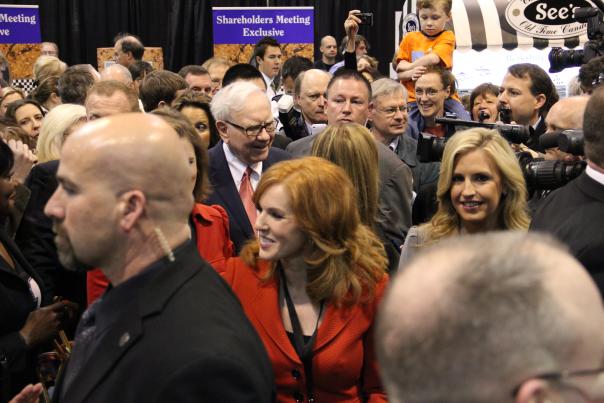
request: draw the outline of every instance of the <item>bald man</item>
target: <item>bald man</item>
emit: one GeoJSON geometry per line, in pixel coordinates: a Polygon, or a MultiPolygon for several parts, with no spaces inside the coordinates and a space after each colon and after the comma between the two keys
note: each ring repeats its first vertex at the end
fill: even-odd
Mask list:
{"type": "Polygon", "coordinates": [[[136,62],[142,60],[145,48],[141,40],[137,36],[126,33],[117,35],[114,42],[114,61],[117,63],[127,67],[136,62]]]}
{"type": "Polygon", "coordinates": [[[452,237],[427,250],[410,263],[394,280],[382,306],[376,331],[381,374],[390,402],[398,403],[499,402],[587,402],[602,401],[601,375],[604,358],[604,311],[598,290],[583,267],[558,243],[546,237],[512,232],[473,236],[452,237]]]}
{"type": "Polygon", "coordinates": [[[102,81],[106,81],[111,80],[118,81],[126,85],[131,88],[133,88],[133,84],[132,75],[128,69],[120,64],[116,63],[107,67],[102,71],[100,76],[102,81]]]}
{"type": "MultiPolygon", "coordinates": [[[[575,96],[562,99],[555,103],[551,108],[545,120],[546,124],[546,133],[550,133],[568,129],[583,129],[583,116],[589,97],[587,96],[575,96]]],[[[571,154],[560,151],[558,147],[545,149],[545,159],[552,160],[573,160],[577,158],[571,154]]]]}
{"type": "Polygon", "coordinates": [[[336,40],[333,36],[327,35],[322,38],[320,43],[320,47],[321,59],[316,61],[314,64],[315,68],[328,72],[332,66],[336,63],[336,58],[338,50],[336,40]]]}
{"type": "Polygon", "coordinates": [[[271,367],[262,345],[234,296],[212,268],[200,259],[187,220],[194,201],[189,187],[190,173],[184,141],[160,117],[138,114],[122,114],[90,122],[70,136],[64,145],[58,175],[59,186],[47,204],[45,212],[53,221],[59,259],[67,267],[77,271],[99,266],[114,287],[85,312],[77,330],[73,353],[55,394],[60,402],[102,402],[271,401],[273,393],[271,367]]]}

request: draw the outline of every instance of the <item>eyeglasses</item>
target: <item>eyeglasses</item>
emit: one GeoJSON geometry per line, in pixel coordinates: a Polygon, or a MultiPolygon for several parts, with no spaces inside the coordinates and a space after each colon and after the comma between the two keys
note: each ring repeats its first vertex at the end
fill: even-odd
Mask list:
{"type": "Polygon", "coordinates": [[[419,98],[425,94],[427,97],[431,98],[436,96],[442,90],[438,90],[433,88],[429,88],[424,91],[424,90],[420,88],[415,90],[416,98],[419,98]]]}
{"type": "Polygon", "coordinates": [[[409,110],[410,107],[406,105],[402,106],[394,107],[390,107],[385,109],[377,109],[379,112],[383,114],[386,118],[390,118],[393,117],[399,110],[402,114],[406,114],[409,110]]]}
{"type": "Polygon", "coordinates": [[[267,133],[272,136],[276,130],[277,124],[276,120],[272,120],[263,124],[250,126],[248,127],[244,127],[226,120],[225,121],[226,123],[242,131],[249,137],[256,137],[261,134],[262,130],[266,130],[267,133]]]}
{"type": "MultiPolygon", "coordinates": [[[[604,368],[595,368],[597,369],[577,370],[567,370],[559,372],[554,372],[539,374],[530,378],[534,378],[564,383],[568,383],[568,385],[580,392],[583,395],[592,398],[604,398],[604,368]],[[572,379],[575,378],[587,377],[589,376],[594,376],[598,378],[587,391],[580,387],[576,384],[572,384],[572,379]]],[[[522,385],[526,381],[522,381],[513,391],[513,396],[517,395],[522,385]]]]}

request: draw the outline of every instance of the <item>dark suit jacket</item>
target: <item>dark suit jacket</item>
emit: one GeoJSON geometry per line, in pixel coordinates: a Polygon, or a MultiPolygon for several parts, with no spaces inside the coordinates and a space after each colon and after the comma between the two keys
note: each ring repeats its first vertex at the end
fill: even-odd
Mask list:
{"type": "MultiPolygon", "coordinates": [[[[386,397],[380,381],[374,347],[374,320],[389,277],[385,276],[375,287],[375,298],[368,304],[359,303],[348,309],[337,307],[329,303],[325,305],[322,323],[318,329],[315,344],[313,348],[313,376],[316,402],[366,402],[371,403],[386,402],[386,397]]],[[[287,335],[281,317],[279,299],[279,280],[277,275],[267,282],[261,279],[269,267],[266,261],[260,262],[259,269],[255,270],[247,266],[239,259],[229,259],[223,277],[229,283],[240,300],[246,313],[260,336],[270,356],[275,375],[279,402],[292,402],[302,401],[306,391],[304,368],[301,361],[287,335]]]]}
{"type": "MultiPolygon", "coordinates": [[[[387,147],[381,143],[376,141],[378,155],[380,182],[380,187],[378,217],[378,222],[382,227],[385,234],[398,250],[403,243],[406,234],[411,225],[412,178],[411,169],[406,165],[387,147]]],[[[296,157],[301,157],[310,155],[317,134],[315,134],[290,143],[286,150],[296,157]]]]}
{"type": "Polygon", "coordinates": [[[86,274],[66,270],[59,261],[54,240],[54,234],[52,230],[52,220],[44,214],[44,207],[58,186],[56,176],[59,164],[59,160],[55,160],[33,166],[31,171],[26,181],[26,185],[31,191],[30,200],[26,208],[18,230],[15,239],[25,257],[44,282],[51,296],[60,296],[77,303],[82,307],[86,306],[86,274]]]}
{"type": "MultiPolygon", "coordinates": [[[[194,243],[190,242],[175,250],[176,260],[170,263],[165,259],[131,290],[132,302],[115,312],[115,317],[109,329],[102,334],[89,358],[64,394],[64,403],[97,403],[118,402],[122,403],[157,402],[270,402],[274,400],[274,382],[270,362],[260,340],[231,290],[209,264],[201,259],[194,243]]],[[[61,380],[54,396],[60,396],[61,380]]]]}
{"type": "MultiPolygon", "coordinates": [[[[246,241],[254,237],[254,233],[252,223],[250,223],[229,168],[223,148],[223,142],[222,141],[209,150],[210,163],[209,172],[209,176],[212,187],[212,194],[203,202],[206,204],[217,204],[223,207],[227,212],[229,216],[230,232],[230,237],[235,246],[236,253],[238,254],[246,241]]],[[[290,159],[291,155],[285,151],[275,148],[271,148],[267,160],[263,162],[263,171],[267,170],[274,164],[281,161],[290,159]]]]}
{"type": "Polygon", "coordinates": [[[530,229],[536,231],[543,231],[553,235],[569,246],[571,252],[585,267],[593,277],[601,292],[604,296],[604,230],[604,186],[591,178],[585,172],[576,179],[548,195],[533,218],[530,229]]]}
{"type": "MultiPolygon", "coordinates": [[[[30,312],[36,309],[35,302],[29,290],[29,284],[14,271],[1,262],[0,267],[0,362],[6,359],[6,368],[0,367],[0,378],[2,382],[0,389],[0,401],[8,401],[7,398],[11,398],[27,384],[36,381],[35,371],[36,357],[37,350],[28,350],[23,340],[18,333],[25,323],[30,312]],[[3,396],[3,391],[8,391],[9,396],[3,396]]],[[[16,263],[31,277],[37,282],[42,292],[42,306],[48,302],[48,297],[42,281],[25,259],[14,242],[4,233],[0,231],[0,240],[16,263]]]]}

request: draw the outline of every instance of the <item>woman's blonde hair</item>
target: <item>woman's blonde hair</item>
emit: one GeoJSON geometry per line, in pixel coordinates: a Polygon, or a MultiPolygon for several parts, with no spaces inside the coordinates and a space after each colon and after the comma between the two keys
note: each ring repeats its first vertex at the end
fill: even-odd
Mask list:
{"type": "MultiPolygon", "coordinates": [[[[321,158],[307,157],[278,163],[263,174],[254,195],[254,202],[259,206],[259,201],[267,190],[276,185],[281,185],[285,188],[296,223],[308,239],[310,251],[305,257],[305,261],[310,267],[307,273],[308,282],[306,288],[307,294],[314,303],[324,300],[335,304],[348,306],[361,302],[367,302],[373,300],[375,284],[384,277],[387,261],[382,243],[370,229],[361,223],[356,203],[356,192],[352,183],[343,169],[321,158]]],[[[255,268],[259,249],[258,241],[252,241],[245,246],[241,254],[242,260],[255,268]]],[[[275,274],[276,263],[274,261],[264,280],[270,280],[275,274]]]]}
{"type": "Polygon", "coordinates": [[[323,158],[334,163],[344,169],[353,183],[356,193],[357,203],[362,223],[374,229],[378,206],[379,186],[379,173],[378,152],[373,137],[367,128],[356,123],[344,124],[331,125],[316,138],[312,148],[311,155],[323,158]]]}
{"type": "Polygon", "coordinates": [[[451,235],[458,230],[460,225],[459,218],[454,208],[450,195],[453,172],[459,157],[475,150],[481,150],[485,151],[497,168],[501,177],[503,192],[498,210],[498,225],[501,230],[527,230],[530,222],[527,210],[527,192],[524,178],[516,157],[508,142],[495,130],[480,128],[473,128],[468,130],[457,132],[446,144],[442,160],[437,188],[438,209],[430,222],[423,225],[427,230],[428,243],[451,235]]]}
{"type": "Polygon", "coordinates": [[[35,80],[39,82],[50,76],[59,76],[64,73],[67,68],[66,64],[56,57],[47,55],[41,55],[36,61],[33,68],[33,75],[35,80]]]}
{"type": "Polygon", "coordinates": [[[86,108],[80,105],[70,104],[63,104],[55,107],[44,118],[37,141],[36,148],[37,158],[40,163],[59,159],[62,146],[64,142],[64,136],[66,131],[76,123],[85,120],[86,116],[86,108]]]}

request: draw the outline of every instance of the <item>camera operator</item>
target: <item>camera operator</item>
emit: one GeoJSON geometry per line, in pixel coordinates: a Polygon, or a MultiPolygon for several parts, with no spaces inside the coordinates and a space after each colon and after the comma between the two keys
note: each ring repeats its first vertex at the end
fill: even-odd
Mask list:
{"type": "Polygon", "coordinates": [[[580,83],[581,89],[585,94],[591,95],[592,93],[599,85],[604,83],[604,56],[602,57],[597,57],[590,60],[581,66],[579,72],[578,79],[580,83]]]}
{"type": "MultiPolygon", "coordinates": [[[[546,134],[569,129],[583,129],[583,118],[585,110],[589,97],[587,96],[575,96],[562,99],[552,106],[545,120],[547,129],[546,134]]],[[[560,150],[559,147],[551,147],[545,149],[544,159],[551,160],[574,161],[580,159],[580,157],[560,150]]]]}
{"type": "Polygon", "coordinates": [[[535,215],[531,225],[531,230],[549,232],[567,244],[575,257],[583,264],[593,277],[601,292],[604,288],[604,233],[602,229],[604,222],[604,116],[604,88],[599,88],[593,93],[586,106],[583,123],[584,137],[584,149],[587,160],[587,168],[580,176],[563,187],[556,190],[547,197],[535,215]]]}
{"type": "MultiPolygon", "coordinates": [[[[552,135],[556,136],[561,131],[571,129],[582,129],[583,125],[583,116],[589,97],[585,96],[576,96],[563,99],[554,104],[551,108],[545,120],[547,129],[545,135],[552,135]]],[[[545,150],[544,159],[550,161],[563,161],[567,162],[578,161],[581,157],[560,150],[559,146],[550,147],[542,145],[545,150]]],[[[539,208],[543,201],[552,191],[548,189],[528,189],[532,192],[529,202],[529,210],[534,213],[539,208]]],[[[546,139],[543,136],[542,140],[546,139]]]]}
{"type": "MultiPolygon", "coordinates": [[[[547,73],[540,67],[534,64],[523,63],[510,66],[504,78],[500,89],[499,100],[500,115],[502,109],[509,109],[511,113],[511,120],[517,124],[531,126],[531,136],[526,145],[535,151],[544,152],[539,143],[539,136],[546,131],[545,118],[550,108],[559,98],[555,86],[547,73]]],[[[509,123],[505,119],[501,119],[505,123],[509,123]]]]}

